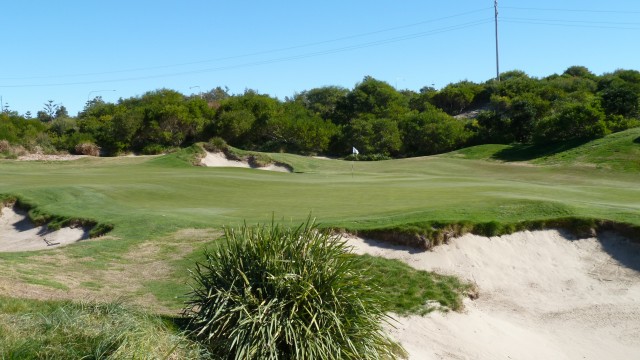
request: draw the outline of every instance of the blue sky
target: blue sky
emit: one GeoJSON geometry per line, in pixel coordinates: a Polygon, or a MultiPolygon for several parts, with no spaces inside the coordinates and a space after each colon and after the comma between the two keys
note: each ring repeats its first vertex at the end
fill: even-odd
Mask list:
{"type": "MultiPolygon", "coordinates": [[[[395,0],[254,1],[244,0],[227,1],[165,0],[56,1],[6,0],[0,7],[0,95],[12,111],[37,113],[49,99],[65,105],[72,116],[81,110],[88,98],[99,95],[111,102],[161,88],[169,88],[188,94],[206,91],[217,86],[227,86],[231,93],[241,93],[248,88],[282,98],[314,87],[337,85],[350,88],[369,75],[402,89],[416,90],[434,84],[436,88],[465,79],[481,83],[495,76],[495,44],[492,0],[395,0]]],[[[500,71],[519,69],[536,78],[562,72],[570,65],[584,65],[598,75],[620,68],[639,70],[640,66],[640,0],[554,0],[499,0],[500,71]]]]}

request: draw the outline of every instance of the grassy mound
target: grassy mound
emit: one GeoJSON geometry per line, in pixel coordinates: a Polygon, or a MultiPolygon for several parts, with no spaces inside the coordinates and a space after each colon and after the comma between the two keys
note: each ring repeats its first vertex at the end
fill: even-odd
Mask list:
{"type": "Polygon", "coordinates": [[[510,161],[530,161],[532,164],[593,167],[611,170],[624,171],[640,171],[640,128],[635,128],[612,134],[600,139],[587,142],[568,142],[559,144],[541,145],[481,145],[458,150],[442,156],[451,157],[460,157],[470,159],[474,159],[510,161]]]}

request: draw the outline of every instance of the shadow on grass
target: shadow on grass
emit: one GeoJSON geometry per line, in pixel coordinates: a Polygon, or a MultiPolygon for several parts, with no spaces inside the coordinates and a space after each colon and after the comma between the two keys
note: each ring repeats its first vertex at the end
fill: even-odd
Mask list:
{"type": "Polygon", "coordinates": [[[584,144],[590,140],[573,140],[567,142],[548,144],[515,144],[509,147],[499,151],[492,156],[493,159],[505,161],[525,161],[547,156],[549,156],[569,150],[584,144]]]}
{"type": "Polygon", "coordinates": [[[634,142],[634,143],[639,144],[640,144],[640,137],[639,137],[635,139],[634,142]]]}

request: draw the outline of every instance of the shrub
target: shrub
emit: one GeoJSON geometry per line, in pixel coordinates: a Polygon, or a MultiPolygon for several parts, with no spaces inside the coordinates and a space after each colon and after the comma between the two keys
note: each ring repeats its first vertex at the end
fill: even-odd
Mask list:
{"type": "Polygon", "coordinates": [[[344,160],[349,161],[376,161],[389,160],[392,158],[388,156],[383,154],[373,153],[375,154],[351,154],[345,157],[344,160]]]}
{"type": "Polygon", "coordinates": [[[157,155],[165,153],[167,149],[163,146],[159,144],[149,144],[142,149],[142,154],[147,155],[157,155]]]}
{"type": "Polygon", "coordinates": [[[7,152],[12,149],[11,148],[10,143],[6,140],[0,140],[0,152],[7,152]]]}
{"type": "Polygon", "coordinates": [[[219,137],[212,137],[208,142],[203,145],[204,149],[211,152],[222,152],[227,150],[228,146],[225,140],[219,137]]]}
{"type": "Polygon", "coordinates": [[[100,154],[100,148],[96,145],[93,143],[83,142],[85,143],[80,143],[75,146],[75,153],[80,155],[99,156],[100,154]]]}
{"type": "Polygon", "coordinates": [[[226,359],[373,359],[396,358],[392,350],[399,348],[383,332],[381,322],[387,320],[377,290],[370,287],[359,270],[359,258],[351,254],[343,241],[319,230],[312,220],[296,228],[288,228],[277,225],[250,227],[245,225],[237,229],[225,229],[224,242],[215,250],[205,253],[205,262],[197,264],[192,273],[194,283],[184,312],[190,318],[194,334],[205,342],[214,353],[226,359]]]}

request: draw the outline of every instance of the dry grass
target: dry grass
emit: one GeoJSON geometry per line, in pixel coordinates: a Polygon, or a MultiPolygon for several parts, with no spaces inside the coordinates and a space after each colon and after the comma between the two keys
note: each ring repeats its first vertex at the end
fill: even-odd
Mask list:
{"type": "MultiPolygon", "coordinates": [[[[105,262],[94,257],[73,258],[63,249],[52,251],[44,251],[29,257],[29,261],[17,261],[10,267],[4,267],[0,272],[0,293],[9,294],[16,297],[38,300],[49,300],[122,301],[129,304],[140,305],[151,311],[168,314],[175,314],[177,310],[167,306],[145,288],[150,281],[173,281],[186,275],[176,270],[174,264],[193,253],[205,243],[220,236],[220,232],[213,230],[184,229],[166,237],[150,242],[145,242],[134,246],[119,258],[105,262]]],[[[110,241],[102,238],[96,241],[110,241]]]]}

